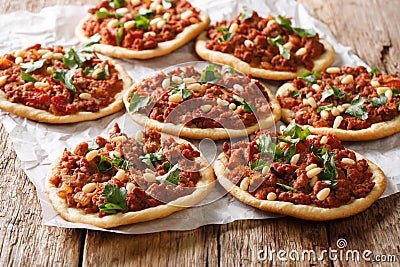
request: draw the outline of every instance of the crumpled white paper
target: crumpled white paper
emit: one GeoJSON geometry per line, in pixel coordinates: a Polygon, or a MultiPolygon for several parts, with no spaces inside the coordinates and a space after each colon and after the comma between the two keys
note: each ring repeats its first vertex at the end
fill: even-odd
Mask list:
{"type": "MultiPolygon", "coordinates": [[[[91,140],[98,135],[106,136],[116,121],[125,132],[133,133],[142,128],[132,122],[124,111],[95,121],[63,125],[52,125],[34,122],[5,112],[0,113],[1,121],[10,135],[16,152],[21,162],[21,166],[35,186],[42,206],[44,224],[61,227],[94,229],[129,234],[137,234],[173,230],[188,230],[209,224],[223,224],[242,219],[258,219],[280,217],[277,215],[261,211],[241,203],[226,193],[224,189],[217,184],[210,195],[196,207],[181,211],[162,219],[106,230],[83,224],[67,222],[56,213],[49,202],[44,187],[44,180],[51,164],[62,152],[65,147],[71,149],[84,140],[91,140]]],[[[0,53],[3,54],[15,49],[20,49],[39,43],[46,45],[62,45],[67,47],[78,43],[74,35],[74,28],[80,19],[86,15],[87,6],[54,6],[42,9],[40,13],[32,13],[21,11],[0,16],[0,27],[2,31],[0,38],[0,53]]],[[[232,0],[191,0],[194,6],[204,9],[210,16],[212,23],[222,19],[233,19],[245,6],[250,10],[256,10],[261,15],[285,15],[293,18],[293,24],[298,27],[313,28],[324,38],[334,45],[337,55],[334,65],[339,66],[347,65],[351,66],[366,65],[350,49],[339,44],[329,31],[328,27],[310,16],[304,6],[291,0],[280,1],[232,0]]],[[[376,141],[345,144],[363,154],[381,167],[388,178],[388,186],[384,196],[400,192],[400,169],[394,163],[400,163],[400,147],[398,142],[400,135],[396,135],[376,141]]],[[[154,74],[158,70],[177,64],[201,59],[194,54],[193,41],[165,57],[146,60],[118,60],[135,81],[154,74]]],[[[216,152],[214,143],[196,141],[211,163],[215,158],[216,152]]],[[[278,82],[267,82],[268,87],[274,91],[281,84],[278,82]]]]}

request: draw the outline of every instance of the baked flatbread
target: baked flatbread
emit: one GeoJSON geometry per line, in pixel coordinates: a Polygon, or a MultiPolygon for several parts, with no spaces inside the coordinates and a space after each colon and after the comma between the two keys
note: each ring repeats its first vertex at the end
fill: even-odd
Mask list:
{"type": "Polygon", "coordinates": [[[46,180],[46,190],[53,206],[64,219],[73,222],[89,224],[102,228],[111,228],[123,225],[152,220],[165,217],[175,212],[197,204],[211,191],[215,177],[211,167],[203,155],[187,141],[148,130],[142,138],[137,133],[135,138],[127,138],[116,125],[108,140],[100,137],[96,137],[96,144],[101,148],[93,149],[85,142],[78,145],[74,152],[65,150],[62,156],[53,164],[46,180]],[[70,166],[67,162],[73,162],[70,166]],[[87,167],[82,171],[83,166],[87,167]]]}
{"type": "Polygon", "coordinates": [[[0,109],[35,121],[58,124],[78,122],[97,119],[114,113],[120,110],[123,106],[122,98],[124,91],[130,87],[131,79],[122,67],[109,58],[101,57],[89,52],[90,46],[84,44],[77,48],[72,48],[66,53],[62,47],[44,47],[37,45],[5,55],[1,58],[0,77],[0,109]],[[80,56],[80,66],[73,60],[68,60],[75,54],[80,56]],[[64,57],[68,58],[67,66],[63,62],[64,57]],[[79,52],[82,47],[86,52],[79,52]]]}
{"type": "Polygon", "coordinates": [[[223,21],[218,23],[199,35],[196,41],[195,48],[198,55],[204,59],[209,61],[228,65],[233,67],[237,70],[246,74],[250,74],[255,77],[273,80],[285,80],[292,79],[307,70],[314,71],[320,71],[330,66],[333,62],[335,58],[335,52],[332,46],[326,40],[320,39],[313,31],[296,28],[291,26],[290,20],[279,16],[275,18],[271,16],[264,18],[259,17],[257,13],[253,12],[251,18],[243,19],[243,13],[237,16],[234,20],[229,22],[223,21]],[[298,32],[302,30],[302,36],[307,32],[309,37],[300,37],[298,32]],[[257,28],[250,25],[258,25],[257,28]]]}
{"type": "Polygon", "coordinates": [[[270,128],[280,117],[280,108],[273,93],[259,82],[236,72],[228,66],[219,66],[202,62],[200,63],[189,63],[179,67],[171,67],[168,73],[160,72],[153,77],[147,78],[133,85],[131,89],[124,95],[124,103],[132,119],[136,122],[147,127],[171,134],[196,139],[209,138],[215,140],[248,135],[261,128],[270,128]],[[197,66],[202,69],[199,71],[192,66],[197,66]]]}
{"type": "Polygon", "coordinates": [[[306,73],[298,78],[281,86],[276,93],[282,107],[282,119],[288,123],[295,119],[296,123],[309,128],[313,134],[334,134],[342,140],[356,141],[361,140],[373,140],[389,136],[400,131],[400,79],[395,75],[383,75],[376,72],[369,72],[362,66],[354,68],[350,67],[336,68],[329,68],[317,77],[311,73],[306,73]]]}
{"type": "MultiPolygon", "coordinates": [[[[332,135],[324,136],[309,136],[307,141],[299,141],[292,157],[287,164],[284,156],[290,148],[291,144],[280,145],[281,141],[277,143],[277,148],[284,150],[283,163],[275,159],[266,160],[267,164],[263,167],[264,162],[254,161],[254,157],[248,162],[240,157],[239,145],[232,145],[233,150],[226,148],[224,152],[220,154],[214,166],[215,172],[219,182],[227,191],[240,201],[257,208],[267,211],[291,216],[307,220],[323,221],[347,217],[361,212],[373,204],[381,195],[384,191],[386,186],[386,179],[381,169],[376,165],[359,154],[343,147],[338,139],[332,135]],[[321,160],[315,159],[310,162],[310,143],[316,146],[321,160]],[[332,175],[332,166],[337,170],[339,176],[332,175]],[[341,150],[341,155],[330,152],[333,147],[336,151],[341,150]],[[317,164],[313,173],[311,162],[317,164]],[[330,161],[333,156],[334,166],[330,161]],[[329,148],[325,152],[322,147],[329,148]],[[308,144],[308,149],[303,145],[308,144]],[[326,141],[326,145],[320,145],[326,141]]],[[[267,133],[258,133],[256,137],[252,136],[247,144],[254,147],[253,152],[256,156],[261,154],[257,149],[260,145],[260,135],[270,135],[267,133]]],[[[265,159],[263,154],[260,159],[265,159]]]]}
{"type": "Polygon", "coordinates": [[[210,20],[208,16],[205,12],[194,8],[185,0],[175,0],[171,1],[163,1],[171,4],[170,8],[165,8],[160,1],[154,1],[150,4],[145,1],[138,1],[135,5],[126,0],[126,4],[117,8],[112,6],[106,1],[102,1],[94,8],[89,10],[90,13],[79,23],[75,30],[75,34],[81,41],[85,41],[93,34],[100,33],[102,37],[100,43],[95,45],[95,50],[99,52],[120,58],[124,58],[147,59],[162,56],[170,53],[193,39],[209,25],[210,20]],[[179,5],[179,12],[175,9],[179,5]],[[122,8],[123,14],[119,13],[122,8]],[[138,22],[140,19],[140,26],[138,22]]]}

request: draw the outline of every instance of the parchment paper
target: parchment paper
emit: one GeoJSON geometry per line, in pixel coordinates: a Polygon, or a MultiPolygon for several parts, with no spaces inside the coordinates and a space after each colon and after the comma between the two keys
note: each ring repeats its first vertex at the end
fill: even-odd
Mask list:
{"type": "MultiPolygon", "coordinates": [[[[129,234],[137,234],[173,230],[188,230],[209,224],[223,224],[242,219],[260,219],[280,217],[277,215],[257,210],[238,201],[229,195],[217,184],[212,193],[198,206],[175,213],[168,217],[154,221],[119,227],[110,231],[83,224],[67,222],[56,213],[49,202],[44,187],[44,181],[50,165],[62,152],[65,147],[71,149],[84,140],[91,140],[98,135],[107,136],[114,123],[118,122],[124,131],[133,133],[142,128],[133,123],[125,113],[121,112],[92,122],[86,122],[64,125],[53,125],[38,123],[0,111],[0,118],[11,138],[17,155],[21,161],[21,166],[35,186],[42,206],[44,224],[61,227],[94,229],[129,234]]],[[[40,43],[44,45],[62,45],[66,47],[77,44],[77,40],[74,36],[74,28],[80,19],[84,17],[89,6],[56,6],[45,8],[38,14],[21,11],[0,16],[0,27],[2,31],[0,38],[0,50],[1,54],[40,43]]],[[[231,0],[191,0],[192,5],[203,9],[210,15],[212,22],[223,19],[232,19],[246,6],[251,10],[256,10],[261,15],[285,15],[293,18],[293,24],[298,27],[313,28],[324,38],[334,45],[337,55],[334,65],[339,66],[347,65],[351,66],[366,65],[350,49],[339,44],[329,31],[328,27],[310,16],[307,10],[301,4],[288,0],[283,1],[231,0]]],[[[384,171],[388,179],[388,186],[383,197],[400,191],[400,169],[397,165],[400,161],[399,133],[377,141],[354,143],[346,143],[349,147],[361,153],[378,164],[384,171]]],[[[153,75],[155,71],[177,64],[201,59],[194,54],[193,41],[169,55],[151,60],[116,60],[124,66],[135,82],[145,77],[153,75]]],[[[196,142],[212,163],[217,153],[213,142],[196,142]]],[[[276,82],[267,82],[267,86],[274,91],[282,83],[276,82]]]]}

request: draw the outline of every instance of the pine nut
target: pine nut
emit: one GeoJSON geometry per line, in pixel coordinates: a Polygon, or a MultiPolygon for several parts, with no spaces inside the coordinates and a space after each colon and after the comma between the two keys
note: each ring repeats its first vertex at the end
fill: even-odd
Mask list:
{"type": "Polygon", "coordinates": [[[92,74],[92,77],[97,80],[98,79],[101,72],[103,72],[103,69],[99,68],[98,68],[94,70],[92,74]]]}
{"type": "Polygon", "coordinates": [[[249,40],[245,40],[244,43],[245,47],[250,48],[254,46],[254,45],[253,41],[249,40]]]}
{"type": "Polygon", "coordinates": [[[35,82],[34,85],[36,88],[43,89],[48,87],[49,85],[48,83],[42,82],[35,82]]]}
{"type": "Polygon", "coordinates": [[[314,90],[318,91],[322,88],[317,84],[313,84],[312,87],[314,90]]]}
{"type": "Polygon", "coordinates": [[[118,8],[116,11],[116,13],[121,15],[125,15],[130,12],[129,11],[126,7],[125,7],[121,7],[123,8],[118,8]]]}
{"type": "Polygon", "coordinates": [[[349,158],[342,158],[341,162],[348,165],[354,165],[355,163],[355,161],[353,159],[349,158]]]}
{"type": "Polygon", "coordinates": [[[380,87],[376,88],[376,90],[379,95],[383,93],[384,94],[387,90],[391,90],[390,89],[389,87],[380,87]]]}
{"type": "Polygon", "coordinates": [[[277,196],[276,193],[272,192],[269,192],[267,196],[267,200],[272,201],[276,200],[277,196]]]}
{"type": "Polygon", "coordinates": [[[108,12],[108,10],[104,7],[103,7],[99,9],[99,12],[108,12]]]}
{"type": "Polygon", "coordinates": [[[306,174],[308,178],[311,178],[318,175],[318,174],[324,169],[317,167],[312,169],[306,172],[308,173],[306,174]]]}
{"type": "Polygon", "coordinates": [[[327,120],[329,117],[329,112],[326,110],[322,110],[320,114],[322,119],[325,120],[327,120]]]}
{"type": "Polygon", "coordinates": [[[240,185],[240,189],[244,191],[247,191],[249,186],[249,179],[250,178],[246,177],[241,181],[240,185]]]}
{"type": "Polygon", "coordinates": [[[18,50],[14,52],[14,56],[17,57],[24,57],[26,53],[24,50],[18,50]]]}
{"type": "Polygon", "coordinates": [[[231,24],[229,28],[229,32],[232,33],[236,32],[238,28],[238,24],[234,22],[234,23],[231,24]]]}
{"type": "Polygon", "coordinates": [[[52,58],[57,60],[61,60],[62,59],[64,55],[61,53],[53,53],[53,57],[52,58]]]}
{"type": "Polygon", "coordinates": [[[148,38],[146,37],[152,36],[156,36],[156,33],[152,31],[148,32],[145,32],[143,35],[143,37],[148,38]]]}
{"type": "Polygon", "coordinates": [[[321,201],[325,200],[328,196],[330,193],[330,188],[325,188],[321,190],[317,193],[317,199],[321,201]]]}
{"type": "Polygon", "coordinates": [[[107,23],[107,27],[109,28],[113,28],[117,27],[117,26],[119,22],[119,20],[117,19],[113,19],[111,20],[107,23]]]}
{"type": "Polygon", "coordinates": [[[47,66],[46,72],[48,75],[52,75],[54,72],[54,68],[49,66],[48,68],[47,66]]]}
{"type": "Polygon", "coordinates": [[[326,69],[326,72],[330,74],[336,74],[341,72],[339,71],[341,71],[339,67],[330,67],[326,69]]]}
{"type": "Polygon", "coordinates": [[[295,165],[297,164],[300,158],[300,154],[297,154],[293,155],[290,161],[290,164],[295,165]]]}
{"type": "Polygon", "coordinates": [[[307,171],[308,171],[317,167],[317,164],[313,164],[315,163],[309,165],[304,169],[307,171]]]}
{"type": "Polygon", "coordinates": [[[393,94],[392,90],[388,90],[385,92],[385,96],[389,99],[391,99],[393,96],[393,94]]]}
{"type": "Polygon", "coordinates": [[[308,99],[303,99],[302,101],[303,105],[306,105],[304,106],[309,105],[308,99]]]}
{"type": "Polygon", "coordinates": [[[181,19],[184,20],[189,18],[193,13],[191,10],[188,10],[184,12],[181,14],[181,19]]]}
{"type": "Polygon", "coordinates": [[[16,57],[15,62],[15,64],[19,64],[18,65],[22,63],[23,62],[23,58],[21,57],[16,57]]]}
{"type": "Polygon", "coordinates": [[[89,183],[87,184],[82,187],[82,191],[85,193],[92,193],[96,188],[96,183],[89,183]]]}
{"type": "Polygon", "coordinates": [[[291,50],[293,48],[294,44],[292,42],[288,42],[284,44],[283,47],[289,50],[291,50]]]}
{"type": "Polygon", "coordinates": [[[160,29],[162,29],[166,23],[166,21],[164,20],[160,20],[157,24],[157,28],[160,29]]]}
{"type": "Polygon", "coordinates": [[[340,125],[343,119],[343,117],[341,116],[337,116],[335,119],[332,127],[335,129],[339,128],[340,125]]]}
{"type": "Polygon", "coordinates": [[[344,112],[346,109],[341,105],[337,106],[336,108],[339,112],[340,113],[344,112]]]}
{"type": "Polygon", "coordinates": [[[143,131],[139,131],[137,132],[136,132],[135,136],[135,140],[140,142],[141,141],[144,139],[144,135],[143,131]]]}
{"type": "Polygon", "coordinates": [[[137,5],[141,4],[141,0],[131,0],[131,3],[133,7],[137,6],[137,5]]]}
{"type": "Polygon", "coordinates": [[[162,87],[163,89],[167,89],[170,85],[170,80],[171,79],[167,78],[163,80],[162,83],[162,87]]]}
{"type": "Polygon", "coordinates": [[[380,86],[380,84],[378,80],[374,79],[372,79],[370,83],[372,87],[374,87],[375,88],[380,86]]]}
{"type": "Polygon", "coordinates": [[[201,85],[198,83],[194,83],[187,86],[188,91],[189,90],[194,91],[201,91],[201,85]]]}
{"type": "Polygon", "coordinates": [[[116,178],[121,181],[124,181],[126,176],[126,174],[124,170],[123,169],[119,169],[115,175],[115,179],[116,178]]]}
{"type": "Polygon", "coordinates": [[[156,176],[152,173],[145,173],[144,172],[143,177],[148,183],[152,183],[156,182],[156,176]]]}
{"type": "Polygon", "coordinates": [[[349,74],[345,76],[341,79],[341,84],[347,85],[348,84],[352,83],[354,80],[353,76],[350,74],[349,74]]]}
{"type": "Polygon", "coordinates": [[[297,55],[295,56],[302,56],[306,54],[307,52],[306,48],[302,47],[303,48],[298,49],[295,54],[297,55]]]}
{"type": "Polygon", "coordinates": [[[314,187],[314,186],[318,180],[318,178],[319,177],[315,176],[311,178],[310,181],[310,186],[313,187],[314,187]]]}
{"type": "Polygon", "coordinates": [[[269,20],[267,23],[267,27],[271,27],[273,24],[278,23],[273,19],[269,20]]]}
{"type": "Polygon", "coordinates": [[[50,52],[50,50],[46,49],[41,49],[37,50],[37,53],[42,56],[43,55],[50,52]]]}
{"type": "Polygon", "coordinates": [[[234,90],[238,91],[243,92],[244,90],[243,86],[242,86],[239,84],[234,84],[233,87],[234,90]]]}
{"type": "Polygon", "coordinates": [[[348,110],[346,109],[349,108],[351,104],[349,103],[345,103],[341,105],[344,109],[344,110],[348,110]]]}
{"type": "Polygon", "coordinates": [[[212,109],[212,105],[207,105],[209,104],[205,105],[203,105],[199,108],[205,113],[207,113],[212,109]]]}
{"type": "Polygon", "coordinates": [[[217,98],[217,103],[218,105],[227,106],[229,105],[229,102],[225,100],[220,99],[222,98],[217,98]]]}
{"type": "Polygon", "coordinates": [[[135,187],[135,185],[134,184],[129,182],[129,183],[126,184],[126,188],[128,195],[135,187]]]}
{"type": "Polygon", "coordinates": [[[270,167],[268,166],[264,166],[262,170],[262,175],[267,175],[270,171],[270,167]]]}
{"type": "Polygon", "coordinates": [[[236,104],[234,103],[230,103],[228,107],[230,108],[228,109],[235,110],[236,108],[236,104]]]}
{"type": "Polygon", "coordinates": [[[0,86],[2,86],[6,84],[7,80],[7,76],[1,76],[0,79],[0,86]]]}
{"type": "Polygon", "coordinates": [[[196,79],[189,77],[187,78],[183,78],[182,81],[187,84],[190,84],[198,82],[196,80],[196,79]]]}
{"type": "Polygon", "coordinates": [[[333,107],[331,111],[332,115],[335,116],[339,116],[341,112],[340,111],[337,107],[333,107]]]}
{"type": "Polygon", "coordinates": [[[164,20],[168,21],[170,19],[171,15],[170,13],[164,13],[163,18],[164,20]]]}
{"type": "Polygon", "coordinates": [[[128,139],[123,135],[119,136],[118,136],[111,139],[111,142],[120,142],[122,143],[126,141],[128,139]]]}
{"type": "Polygon", "coordinates": [[[239,102],[244,102],[244,99],[241,97],[233,94],[232,97],[234,99],[239,102]]]}
{"type": "Polygon", "coordinates": [[[184,100],[183,99],[183,98],[181,93],[175,93],[177,94],[173,94],[169,96],[169,101],[171,102],[178,103],[184,100]]]}
{"type": "Polygon", "coordinates": [[[308,100],[309,105],[313,108],[316,109],[317,108],[317,104],[314,98],[313,97],[309,97],[308,100]]]}
{"type": "Polygon", "coordinates": [[[327,144],[328,140],[327,136],[322,136],[320,140],[320,144],[324,144],[322,145],[327,144]]]}
{"type": "Polygon", "coordinates": [[[172,76],[171,80],[173,80],[171,81],[177,84],[182,84],[183,81],[181,77],[177,76],[172,76]]]}
{"type": "Polygon", "coordinates": [[[96,157],[98,156],[98,150],[92,150],[88,152],[85,157],[87,159],[85,160],[91,161],[96,157]]]}
{"type": "Polygon", "coordinates": [[[158,17],[156,18],[155,18],[150,21],[150,25],[152,25],[157,24],[160,20],[161,22],[162,18],[158,17]]]}
{"type": "Polygon", "coordinates": [[[124,27],[127,31],[128,30],[134,27],[136,23],[136,21],[132,20],[130,21],[128,21],[124,23],[124,27]]]}
{"type": "Polygon", "coordinates": [[[156,2],[152,2],[150,5],[149,9],[151,10],[155,10],[157,5],[159,4],[156,2]]]}
{"type": "Polygon", "coordinates": [[[84,100],[87,100],[91,98],[92,97],[90,93],[82,93],[79,95],[79,99],[80,98],[84,100]]]}
{"type": "Polygon", "coordinates": [[[49,52],[47,53],[42,55],[42,58],[45,59],[52,59],[53,57],[53,52],[49,52]]]}
{"type": "Polygon", "coordinates": [[[109,153],[109,157],[112,159],[114,159],[114,156],[120,158],[121,158],[121,153],[117,151],[110,151],[109,153]]]}

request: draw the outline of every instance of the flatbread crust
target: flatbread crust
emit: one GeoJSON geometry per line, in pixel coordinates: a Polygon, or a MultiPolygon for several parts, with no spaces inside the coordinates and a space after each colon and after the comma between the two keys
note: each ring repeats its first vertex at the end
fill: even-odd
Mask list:
{"type": "MultiPolygon", "coordinates": [[[[208,15],[202,10],[199,15],[201,19],[200,23],[193,24],[185,27],[183,31],[177,35],[175,39],[169,41],[158,43],[158,47],[154,49],[150,49],[138,51],[132,50],[125,48],[121,47],[102,44],[94,44],[94,50],[99,52],[105,54],[120,58],[139,59],[147,59],[162,56],[168,54],[187,43],[197,36],[201,32],[206,29],[210,22],[208,15]]],[[[82,29],[84,22],[92,15],[88,14],[78,25],[75,29],[75,33],[78,39],[82,42],[89,40],[89,38],[82,29]]]]}
{"type": "Polygon", "coordinates": [[[115,101],[108,106],[100,109],[98,112],[83,112],[81,111],[74,114],[66,115],[61,116],[55,115],[45,110],[41,110],[18,103],[13,103],[7,100],[6,93],[0,90],[0,109],[7,112],[36,121],[55,124],[59,124],[79,122],[83,121],[94,120],[117,112],[123,107],[123,103],[122,98],[126,90],[130,87],[132,82],[130,77],[124,69],[123,67],[115,63],[115,61],[110,59],[103,56],[99,56],[102,60],[106,59],[114,65],[119,74],[119,76],[123,81],[123,90],[115,95],[115,101]]]}
{"type": "MultiPolygon", "coordinates": [[[[392,120],[373,124],[368,128],[360,130],[351,130],[337,129],[326,127],[322,127],[318,128],[310,125],[300,125],[303,127],[308,127],[311,133],[316,134],[321,134],[323,135],[332,134],[336,135],[339,139],[346,141],[355,141],[374,140],[388,136],[400,132],[400,116],[398,116],[392,120]]],[[[295,90],[294,85],[291,81],[281,86],[278,90],[276,94],[278,96],[283,96],[288,91],[295,90]]],[[[282,108],[282,118],[286,123],[290,123],[292,121],[294,116],[294,112],[286,108],[282,108]]]]}
{"type": "MultiPolygon", "coordinates": [[[[386,187],[386,179],[381,169],[372,162],[366,159],[373,174],[373,181],[375,185],[372,191],[364,198],[356,199],[345,205],[335,208],[323,208],[312,205],[297,205],[290,202],[261,200],[256,198],[246,191],[241,190],[237,185],[233,184],[230,180],[225,177],[225,172],[228,161],[227,156],[223,153],[221,153],[214,164],[214,170],[220,184],[231,194],[240,201],[256,208],[267,211],[291,216],[306,220],[319,221],[324,221],[348,217],[354,215],[363,211],[373,204],[382,194],[386,187]]],[[[365,157],[355,152],[358,161],[365,157]]]]}
{"type": "MultiPolygon", "coordinates": [[[[157,206],[134,212],[118,213],[105,216],[101,218],[96,214],[86,214],[83,209],[73,208],[69,208],[65,199],[60,198],[57,194],[57,188],[50,182],[50,178],[56,174],[57,170],[57,166],[60,159],[57,159],[52,165],[45,182],[46,191],[51,202],[56,211],[66,220],[76,223],[81,223],[93,225],[102,228],[113,228],[118,226],[153,220],[167,216],[173,213],[195,205],[207,196],[211,191],[214,186],[215,177],[212,167],[202,153],[200,156],[200,160],[206,167],[201,170],[202,179],[197,182],[196,189],[192,194],[185,196],[179,198],[166,204],[157,206]]],[[[190,143],[185,140],[174,137],[175,140],[179,143],[190,143]]],[[[162,134],[162,138],[163,138],[169,135],[162,134]]]]}
{"type": "MultiPolygon", "coordinates": [[[[303,67],[299,68],[296,72],[280,71],[276,71],[257,68],[252,67],[247,63],[243,61],[231,54],[224,53],[217,51],[210,50],[206,48],[206,43],[209,39],[207,37],[207,33],[208,32],[204,31],[197,37],[195,45],[195,49],[198,55],[202,58],[209,61],[228,65],[232,67],[237,70],[246,74],[251,74],[252,76],[272,80],[286,80],[295,78],[302,73],[307,70],[303,67]]],[[[320,71],[330,66],[334,62],[335,56],[335,52],[333,46],[324,39],[320,39],[320,42],[325,46],[326,52],[314,60],[314,67],[312,71],[320,71]]]]}
{"type": "Polygon", "coordinates": [[[129,112],[129,106],[130,104],[128,99],[132,89],[135,85],[125,93],[123,100],[126,108],[133,121],[143,126],[174,135],[190,138],[197,139],[209,138],[213,140],[216,140],[246,136],[260,129],[270,128],[276,122],[281,118],[281,108],[274,94],[269,89],[264,86],[269,97],[269,102],[272,107],[271,115],[264,119],[260,120],[254,125],[241,129],[214,128],[204,129],[187,127],[181,124],[177,125],[170,123],[165,123],[149,118],[142,114],[129,112]]]}

